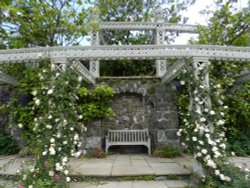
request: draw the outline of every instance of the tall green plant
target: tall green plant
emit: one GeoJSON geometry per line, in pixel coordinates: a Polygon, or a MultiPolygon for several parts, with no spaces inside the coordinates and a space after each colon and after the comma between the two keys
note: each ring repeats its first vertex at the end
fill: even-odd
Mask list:
{"type": "Polygon", "coordinates": [[[80,84],[75,73],[69,70],[64,72],[52,71],[48,69],[43,69],[39,75],[39,82],[36,88],[33,88],[32,94],[33,96],[32,109],[35,113],[35,117],[32,121],[34,125],[32,131],[35,137],[37,144],[36,146],[37,152],[34,168],[29,171],[23,172],[21,184],[26,187],[30,186],[37,187],[68,187],[67,182],[71,181],[68,175],[67,163],[70,156],[79,156],[80,152],[76,151],[76,147],[81,145],[79,139],[80,135],[85,129],[84,125],[81,120],[79,109],[76,104],[77,98],[77,93],[80,87],[80,84]]]}

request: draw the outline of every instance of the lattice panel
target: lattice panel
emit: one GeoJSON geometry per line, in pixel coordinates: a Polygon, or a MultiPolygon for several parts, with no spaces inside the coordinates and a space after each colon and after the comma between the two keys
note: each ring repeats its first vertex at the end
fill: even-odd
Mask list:
{"type": "Polygon", "coordinates": [[[70,63],[74,69],[79,75],[80,76],[82,76],[86,81],[91,83],[94,84],[95,84],[95,78],[85,66],[83,65],[82,64],[80,61],[74,60],[75,61],[71,61],[70,63]]]}
{"type": "MultiPolygon", "coordinates": [[[[157,22],[104,22],[99,24],[99,29],[112,30],[153,30],[157,28],[158,24],[157,22]]],[[[198,33],[198,30],[196,26],[194,25],[180,24],[162,23],[162,28],[166,31],[184,33],[198,33]]]]}
{"type": "Polygon", "coordinates": [[[250,61],[250,47],[233,47],[221,46],[179,45],[136,45],[134,46],[103,46],[91,47],[83,46],[61,47],[34,48],[29,49],[7,50],[0,50],[0,63],[17,63],[32,62],[43,59],[48,58],[64,58],[79,60],[89,60],[93,61],[100,60],[111,60],[134,59],[160,59],[187,59],[191,57],[205,57],[211,60],[243,61],[250,61]]]}

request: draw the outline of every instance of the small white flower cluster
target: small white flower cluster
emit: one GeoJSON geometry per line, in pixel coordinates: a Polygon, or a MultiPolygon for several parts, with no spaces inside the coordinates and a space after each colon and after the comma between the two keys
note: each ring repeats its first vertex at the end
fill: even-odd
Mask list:
{"type": "MultiPolygon", "coordinates": [[[[226,147],[225,142],[225,134],[223,126],[226,123],[224,119],[225,114],[223,111],[229,108],[223,105],[223,101],[224,97],[221,94],[222,89],[220,84],[209,84],[213,85],[213,90],[216,90],[215,95],[217,96],[214,98],[218,100],[214,102],[219,106],[213,106],[212,110],[211,105],[208,92],[209,92],[209,87],[205,74],[208,69],[204,67],[206,67],[206,63],[202,63],[202,64],[198,66],[198,69],[195,74],[191,71],[184,71],[186,77],[193,80],[191,84],[197,88],[192,91],[190,96],[192,101],[190,111],[191,112],[187,114],[182,113],[181,115],[186,119],[183,119],[185,125],[180,129],[178,130],[177,135],[182,136],[184,135],[188,145],[192,145],[195,151],[195,158],[206,168],[214,170],[215,174],[220,180],[225,181],[231,181],[231,178],[222,173],[220,167],[216,162],[221,159],[225,156],[225,151],[226,147]],[[199,74],[199,79],[193,79],[198,76],[199,74]],[[192,118],[190,114],[195,114],[192,118]]],[[[189,84],[188,79],[182,79],[184,84],[185,83],[189,84]]]]}
{"type": "MultiPolygon", "coordinates": [[[[68,113],[73,117],[64,116],[64,110],[66,109],[57,108],[59,105],[55,103],[57,102],[52,95],[55,95],[58,91],[56,86],[56,82],[60,80],[62,73],[55,73],[56,78],[53,83],[44,82],[44,80],[47,80],[49,75],[48,71],[44,69],[39,75],[42,84],[41,87],[34,90],[30,93],[33,95],[34,109],[42,109],[47,106],[49,106],[48,110],[39,114],[39,117],[34,118],[34,125],[33,130],[38,133],[37,140],[42,146],[42,151],[40,158],[43,164],[44,159],[54,159],[55,162],[48,163],[44,163],[44,166],[47,170],[47,176],[52,176],[55,180],[59,178],[59,174],[65,174],[65,181],[70,182],[69,171],[67,168],[67,165],[71,156],[78,157],[82,154],[82,151],[76,151],[76,146],[80,147],[82,145],[80,132],[85,131],[87,128],[80,122],[84,118],[82,114],[78,114],[78,113],[75,107],[75,102],[78,97],[74,94],[70,95],[70,102],[67,101],[67,106],[72,109],[72,113],[68,113]],[[51,135],[48,137],[44,137],[41,135],[51,135]]],[[[66,80],[66,81],[58,83],[60,84],[64,83],[65,87],[69,87],[70,81],[66,80]]],[[[77,83],[78,85],[75,87],[79,87],[83,78],[78,76],[77,83]]],[[[32,173],[34,172],[38,172],[42,169],[35,168],[37,169],[32,169],[32,173]]],[[[19,128],[23,128],[23,124],[19,123],[18,126],[19,128]]],[[[33,188],[31,184],[29,188],[33,188]]],[[[34,173],[35,175],[40,173],[34,173]]]]}

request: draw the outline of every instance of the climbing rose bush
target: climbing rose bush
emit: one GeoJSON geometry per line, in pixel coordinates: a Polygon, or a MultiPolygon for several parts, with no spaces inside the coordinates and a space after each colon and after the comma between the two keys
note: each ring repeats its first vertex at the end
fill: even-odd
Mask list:
{"type": "MultiPolygon", "coordinates": [[[[70,157],[79,157],[82,153],[76,149],[81,146],[80,136],[86,129],[82,121],[82,113],[77,107],[76,102],[78,98],[77,95],[82,79],[77,77],[73,71],[67,69],[64,73],[57,70],[43,69],[39,74],[39,84],[31,93],[33,96],[33,105],[32,109],[36,113],[36,117],[33,119],[34,123],[33,131],[36,136],[38,153],[33,162],[33,166],[31,169],[22,171],[19,173],[21,178],[19,187],[32,188],[42,187],[61,188],[69,187],[69,183],[71,179],[69,176],[68,162],[70,157]]],[[[19,125],[21,128],[23,125],[19,125]]]]}
{"type": "MultiPolygon", "coordinates": [[[[246,188],[250,185],[249,172],[247,169],[241,169],[229,164],[227,158],[225,150],[226,146],[225,129],[223,125],[225,124],[225,115],[227,112],[228,107],[223,105],[224,96],[223,95],[223,90],[220,84],[215,83],[211,79],[209,84],[205,82],[206,75],[209,71],[209,63],[204,63],[199,65],[196,71],[191,67],[183,71],[181,77],[180,76],[182,86],[188,83],[187,88],[189,92],[190,102],[189,106],[187,107],[180,106],[180,111],[182,126],[177,133],[177,135],[182,137],[184,141],[183,145],[193,151],[195,159],[200,163],[204,171],[204,181],[206,181],[213,187],[232,187],[239,186],[242,188],[246,188]]],[[[188,96],[181,96],[180,101],[185,101],[188,96]]]]}

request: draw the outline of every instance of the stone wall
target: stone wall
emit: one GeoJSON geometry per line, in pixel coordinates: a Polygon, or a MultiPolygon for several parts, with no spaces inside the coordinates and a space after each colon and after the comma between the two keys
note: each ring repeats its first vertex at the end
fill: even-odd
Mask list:
{"type": "Polygon", "coordinates": [[[153,148],[164,145],[170,145],[179,146],[179,141],[176,135],[178,127],[178,113],[176,104],[177,96],[175,85],[174,83],[168,84],[161,84],[159,79],[109,79],[103,79],[97,83],[107,85],[113,88],[115,92],[115,96],[110,105],[115,110],[115,115],[100,121],[93,122],[89,127],[86,134],[85,145],[87,149],[94,147],[104,147],[104,139],[108,128],[109,129],[141,129],[148,128],[152,139],[152,144],[153,148]]]}
{"type": "MultiPolygon", "coordinates": [[[[9,118],[9,116],[7,112],[0,112],[0,133],[8,133],[12,135],[14,139],[15,139],[20,146],[24,145],[23,144],[20,137],[21,132],[20,129],[16,128],[15,126],[11,127],[10,125],[11,125],[9,118]]],[[[0,106],[7,102],[11,99],[11,97],[15,95],[15,92],[13,91],[11,86],[9,85],[2,84],[1,86],[0,84],[0,106]]],[[[13,121],[12,124],[14,123],[13,121]]]]}

